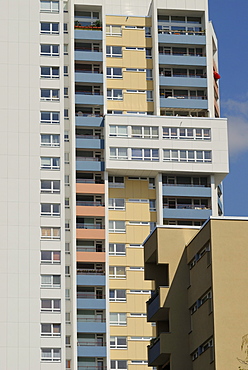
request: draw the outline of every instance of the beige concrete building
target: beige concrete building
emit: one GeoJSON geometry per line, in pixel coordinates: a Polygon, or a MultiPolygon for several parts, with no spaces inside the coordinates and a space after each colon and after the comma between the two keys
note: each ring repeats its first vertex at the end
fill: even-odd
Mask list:
{"type": "Polygon", "coordinates": [[[200,228],[193,227],[161,226],[157,227],[144,242],[145,258],[145,278],[154,281],[156,290],[147,303],[147,321],[156,322],[156,336],[148,347],[148,364],[164,370],[199,370],[248,369],[248,321],[247,310],[245,302],[248,293],[247,272],[248,250],[247,246],[248,228],[248,219],[226,217],[216,218],[212,217],[200,228]]]}

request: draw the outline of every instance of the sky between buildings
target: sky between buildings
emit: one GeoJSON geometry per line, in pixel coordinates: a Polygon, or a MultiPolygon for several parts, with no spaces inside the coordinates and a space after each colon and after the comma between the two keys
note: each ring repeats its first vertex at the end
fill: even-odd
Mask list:
{"type": "Polygon", "coordinates": [[[248,216],[248,25],[247,21],[248,11],[248,0],[209,0],[209,17],[212,21],[218,38],[219,60],[219,72],[221,76],[220,84],[221,102],[221,116],[229,119],[229,126],[230,173],[224,181],[224,209],[225,215],[244,216],[248,216]]]}

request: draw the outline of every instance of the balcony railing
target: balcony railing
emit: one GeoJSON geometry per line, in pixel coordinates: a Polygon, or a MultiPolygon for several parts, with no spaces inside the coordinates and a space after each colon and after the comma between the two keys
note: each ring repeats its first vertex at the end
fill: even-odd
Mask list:
{"type": "Polygon", "coordinates": [[[104,184],[104,180],[98,179],[94,180],[96,179],[83,179],[77,178],[76,181],[76,183],[81,183],[96,184],[104,184]]]}
{"type": "Polygon", "coordinates": [[[77,223],[76,226],[76,228],[81,229],[105,229],[105,225],[97,224],[89,224],[77,223]]]}
{"type": "Polygon", "coordinates": [[[159,335],[158,337],[154,338],[153,337],[150,341],[150,344],[147,346],[150,348],[154,346],[160,339],[159,335]]]}
{"type": "Polygon", "coordinates": [[[193,187],[209,187],[212,185],[208,184],[204,185],[188,184],[184,183],[180,184],[172,184],[164,183],[161,185],[168,186],[178,186],[193,187]]]}
{"type": "Polygon", "coordinates": [[[105,275],[105,270],[97,269],[79,269],[78,267],[77,272],[77,274],[82,275],[105,275]]]}
{"type": "Polygon", "coordinates": [[[95,246],[77,246],[76,249],[78,252],[97,252],[95,253],[101,252],[105,252],[105,248],[103,246],[99,247],[95,246]]]}
{"type": "Polygon", "coordinates": [[[104,72],[100,71],[94,71],[86,69],[80,68],[76,67],[78,68],[75,68],[75,72],[78,73],[82,73],[97,74],[101,74],[104,72]]]}
{"type": "Polygon", "coordinates": [[[207,97],[205,96],[190,96],[186,95],[172,96],[166,96],[165,94],[161,93],[160,96],[160,98],[171,99],[182,99],[199,100],[207,100],[207,97]]]}
{"type": "Polygon", "coordinates": [[[76,157],[76,160],[79,161],[96,161],[100,162],[103,161],[103,158],[95,157],[83,157],[79,156],[81,157],[76,157]]]}
{"type": "Polygon", "coordinates": [[[203,210],[211,210],[211,207],[204,206],[200,205],[193,205],[183,204],[177,205],[174,207],[172,207],[167,204],[163,204],[163,208],[172,209],[186,209],[203,210]]]}
{"type": "Polygon", "coordinates": [[[205,78],[207,77],[206,74],[202,74],[192,75],[180,73],[175,73],[167,74],[166,72],[160,71],[159,74],[162,77],[175,77],[192,78],[205,78]]]}
{"type": "Polygon", "coordinates": [[[78,346],[106,346],[106,342],[99,340],[92,341],[86,340],[78,340],[77,345],[78,346]]]}
{"type": "Polygon", "coordinates": [[[75,94],[80,95],[84,95],[99,96],[103,96],[102,92],[98,91],[100,92],[88,91],[75,91],[75,94]]]}
{"type": "Polygon", "coordinates": [[[102,139],[102,136],[100,135],[76,135],[76,138],[83,139],[102,139]]]}
{"type": "Polygon", "coordinates": [[[182,52],[170,51],[169,50],[165,51],[160,51],[159,49],[159,54],[162,55],[167,55],[184,56],[200,57],[204,57],[207,55],[203,53],[190,53],[184,52],[186,53],[182,52]]]}
{"type": "Polygon", "coordinates": [[[75,45],[75,50],[79,51],[88,52],[102,52],[102,49],[101,48],[97,49],[90,48],[84,47],[82,47],[75,45]]]}
{"type": "Polygon", "coordinates": [[[104,207],[105,205],[105,204],[101,202],[87,201],[76,201],[76,205],[79,206],[91,206],[100,207],[98,206],[104,207]]]}
{"type": "Polygon", "coordinates": [[[80,370],[107,370],[107,366],[102,366],[98,365],[92,366],[87,366],[78,364],[78,365],[77,369],[80,370]]]}
{"type": "Polygon", "coordinates": [[[77,292],[77,298],[86,299],[105,299],[105,295],[103,294],[97,293],[91,292],[93,293],[85,292],[77,292]]]}
{"type": "Polygon", "coordinates": [[[203,36],[205,35],[205,31],[201,31],[187,30],[178,30],[160,29],[158,27],[158,33],[161,34],[181,35],[190,35],[203,36]]]}
{"type": "Polygon", "coordinates": [[[77,317],[77,322],[102,322],[102,323],[106,322],[106,319],[95,317],[85,318],[81,317],[77,317]]]}
{"type": "Polygon", "coordinates": [[[103,117],[103,114],[97,113],[83,113],[83,112],[79,110],[80,111],[76,111],[75,114],[76,116],[85,117],[103,117]]]}

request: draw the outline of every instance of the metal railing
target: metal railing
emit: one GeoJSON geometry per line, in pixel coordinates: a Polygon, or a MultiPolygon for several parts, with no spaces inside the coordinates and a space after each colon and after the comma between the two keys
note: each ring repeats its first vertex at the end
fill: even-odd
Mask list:
{"type": "Polygon", "coordinates": [[[99,269],[82,269],[78,268],[77,270],[77,274],[80,275],[105,275],[105,270],[99,269]]]}
{"type": "Polygon", "coordinates": [[[83,179],[77,178],[76,181],[76,183],[82,183],[97,184],[104,184],[104,180],[96,179],[98,180],[92,179],[83,179]]]}
{"type": "Polygon", "coordinates": [[[77,223],[76,226],[76,228],[81,229],[105,229],[105,225],[97,224],[89,224],[77,223]]]}
{"type": "Polygon", "coordinates": [[[162,77],[176,77],[193,78],[205,78],[207,77],[206,74],[202,74],[192,75],[180,73],[173,73],[173,71],[170,75],[166,75],[167,72],[160,71],[159,74],[162,77]]]}
{"type": "Polygon", "coordinates": [[[82,135],[78,134],[77,133],[76,138],[89,139],[101,139],[104,138],[100,135],[82,135]]]}
{"type": "Polygon", "coordinates": [[[101,48],[97,49],[82,47],[75,45],[75,50],[79,51],[90,52],[102,52],[102,49],[101,48]]]}
{"type": "Polygon", "coordinates": [[[188,184],[184,183],[180,184],[174,184],[162,183],[163,186],[178,186],[193,187],[208,187],[212,186],[210,184],[202,185],[188,184]]]}
{"type": "Polygon", "coordinates": [[[170,55],[183,56],[204,57],[207,55],[203,53],[195,53],[197,52],[193,53],[184,52],[168,51],[170,50],[165,51],[165,50],[163,51],[159,50],[159,54],[162,55],[170,55]]]}
{"type": "Polygon", "coordinates": [[[80,68],[76,67],[78,68],[75,68],[75,72],[82,73],[97,74],[103,74],[103,72],[101,71],[96,71],[80,68]]]}
{"type": "Polygon", "coordinates": [[[98,253],[101,252],[105,252],[105,248],[104,247],[88,246],[90,247],[84,246],[77,246],[76,249],[79,252],[94,252],[98,253]]]}
{"type": "Polygon", "coordinates": [[[100,162],[103,161],[103,158],[95,157],[80,157],[82,156],[78,157],[80,156],[76,157],[76,160],[79,161],[96,161],[100,162]]]}
{"type": "Polygon", "coordinates": [[[92,366],[87,366],[78,364],[77,370],[107,370],[107,366],[102,366],[98,365],[92,366]]]}
{"type": "Polygon", "coordinates": [[[76,116],[85,117],[103,117],[103,114],[91,113],[84,113],[81,111],[76,111],[75,114],[76,116]]]}
{"type": "Polygon", "coordinates": [[[92,294],[91,294],[88,292],[77,292],[77,298],[90,299],[105,299],[105,295],[104,294],[100,294],[99,292],[99,294],[92,292],[92,294]]]}
{"type": "Polygon", "coordinates": [[[77,321],[80,322],[102,322],[102,323],[106,322],[106,319],[96,317],[86,318],[81,317],[77,317],[77,321]]]}
{"type": "Polygon", "coordinates": [[[175,207],[171,207],[167,204],[163,204],[163,208],[178,209],[186,209],[203,210],[211,210],[211,208],[206,206],[200,205],[193,205],[183,204],[175,205],[175,207]]]}
{"type": "Polygon", "coordinates": [[[105,204],[101,202],[89,201],[76,201],[76,205],[79,206],[86,206],[103,207],[105,206],[105,204]]]}
{"type": "Polygon", "coordinates": [[[205,96],[194,96],[182,95],[174,96],[172,95],[168,96],[164,95],[166,94],[160,93],[160,98],[171,99],[182,99],[199,100],[207,100],[207,97],[205,96]]]}
{"type": "Polygon", "coordinates": [[[99,91],[100,92],[88,91],[75,91],[75,94],[79,95],[83,95],[98,96],[103,96],[103,93],[99,91]]]}
{"type": "Polygon", "coordinates": [[[186,30],[179,30],[163,29],[159,29],[158,27],[158,33],[161,34],[181,35],[192,35],[201,36],[205,36],[205,31],[186,30]]]}
{"type": "Polygon", "coordinates": [[[85,340],[83,341],[79,340],[81,341],[78,340],[77,342],[77,346],[99,346],[101,347],[106,346],[106,342],[100,340],[90,341],[85,340]]]}

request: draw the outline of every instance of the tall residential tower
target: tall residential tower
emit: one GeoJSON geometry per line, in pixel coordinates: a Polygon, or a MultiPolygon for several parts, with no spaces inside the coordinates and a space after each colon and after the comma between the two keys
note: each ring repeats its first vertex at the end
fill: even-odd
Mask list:
{"type": "Polygon", "coordinates": [[[156,224],[199,226],[211,215],[223,215],[221,182],[228,171],[227,133],[226,120],[220,118],[218,78],[217,41],[211,24],[208,19],[207,0],[50,0],[13,0],[3,3],[0,17],[1,35],[1,146],[2,166],[0,187],[1,205],[0,290],[1,368],[11,370],[51,369],[84,370],[122,369],[147,370],[146,346],[155,334],[152,323],[147,323],[145,302],[150,298],[152,283],[144,280],[143,241],[156,224]]]}

